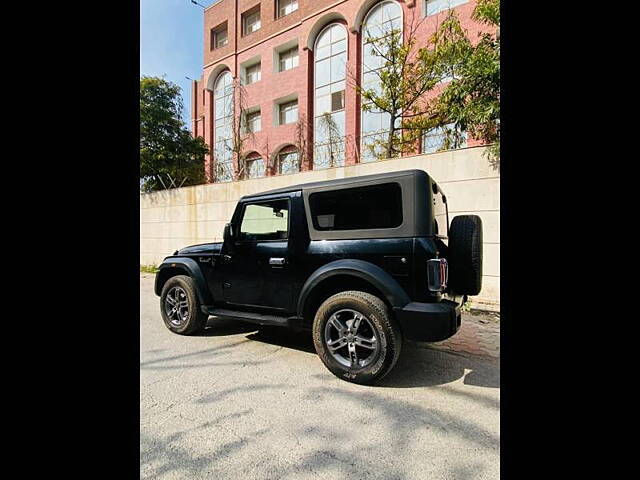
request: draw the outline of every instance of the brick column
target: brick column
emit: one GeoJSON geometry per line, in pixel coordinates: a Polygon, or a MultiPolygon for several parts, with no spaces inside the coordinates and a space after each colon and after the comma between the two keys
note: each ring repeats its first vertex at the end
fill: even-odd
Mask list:
{"type": "Polygon", "coordinates": [[[209,153],[205,157],[205,175],[208,183],[213,181],[213,103],[212,92],[205,89],[204,93],[205,97],[205,104],[203,108],[204,114],[204,139],[209,148],[209,153]]]}
{"type": "MultiPolygon", "coordinates": [[[[314,137],[313,133],[314,129],[314,104],[315,92],[313,91],[314,81],[314,52],[305,47],[300,49],[300,54],[304,61],[302,67],[305,68],[306,79],[306,92],[300,92],[299,107],[305,94],[306,94],[305,108],[298,112],[306,116],[306,151],[305,153],[306,159],[301,165],[301,171],[305,171],[313,169],[313,156],[314,150],[313,145],[314,137]]],[[[304,154],[301,151],[299,155],[304,154]]]]}
{"type": "Polygon", "coordinates": [[[352,32],[348,30],[348,45],[347,76],[345,96],[346,149],[345,165],[352,165],[358,162],[360,146],[359,144],[360,124],[360,100],[355,87],[353,83],[355,79],[359,85],[361,68],[360,63],[360,36],[358,32],[352,32]]]}

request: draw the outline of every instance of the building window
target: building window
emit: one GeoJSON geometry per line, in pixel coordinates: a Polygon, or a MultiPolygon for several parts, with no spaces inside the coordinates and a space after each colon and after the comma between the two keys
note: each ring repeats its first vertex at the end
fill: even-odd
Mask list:
{"type": "Polygon", "coordinates": [[[281,18],[292,13],[298,9],[298,0],[277,0],[278,9],[277,10],[278,13],[277,18],[281,18]]]}
{"type": "MultiPolygon", "coordinates": [[[[378,40],[386,36],[402,32],[402,12],[400,7],[396,2],[386,1],[378,4],[369,11],[363,23],[362,32],[362,86],[366,89],[375,89],[380,87],[379,75],[383,66],[383,62],[380,56],[374,53],[376,49],[380,50],[385,45],[378,40]]],[[[385,142],[390,129],[390,114],[373,108],[368,111],[363,110],[361,117],[361,162],[374,161],[382,155],[380,142],[385,142]]],[[[401,118],[397,118],[397,125],[400,125],[401,118]]]]}
{"type": "Polygon", "coordinates": [[[281,153],[277,155],[277,168],[278,174],[285,174],[298,173],[300,170],[299,159],[299,155],[297,151],[292,151],[281,153]]]}
{"type": "Polygon", "coordinates": [[[422,140],[422,153],[434,153],[438,151],[465,148],[467,145],[467,133],[460,131],[451,139],[449,145],[447,145],[447,132],[451,132],[455,127],[453,123],[450,123],[443,126],[434,128],[424,133],[422,140]]]}
{"type": "Polygon", "coordinates": [[[242,20],[243,36],[248,35],[260,29],[261,27],[260,5],[258,5],[249,11],[245,12],[242,16],[242,20]]]}
{"type": "Polygon", "coordinates": [[[314,169],[336,166],[343,166],[345,161],[345,93],[347,50],[347,36],[345,27],[340,24],[332,24],[324,29],[316,40],[314,51],[314,93],[315,97],[314,120],[314,169]]]}
{"type": "Polygon", "coordinates": [[[262,158],[258,156],[259,157],[253,157],[246,160],[246,178],[259,178],[265,176],[265,166],[264,162],[262,158]]]}
{"type": "Polygon", "coordinates": [[[298,119],[298,104],[297,99],[290,102],[279,104],[279,124],[282,125],[286,124],[295,123],[298,119]]]}
{"type": "Polygon", "coordinates": [[[261,111],[257,111],[246,114],[245,127],[247,133],[255,133],[261,130],[261,111]]]}
{"type": "Polygon", "coordinates": [[[397,228],[403,223],[402,194],[400,185],[396,183],[388,183],[379,185],[336,190],[325,192],[312,193],[309,197],[310,210],[314,228],[321,231],[362,230],[366,229],[397,228]]]}
{"type": "Polygon", "coordinates": [[[299,62],[298,48],[297,46],[285,51],[284,51],[279,54],[279,70],[280,72],[288,70],[298,66],[299,62]]]}
{"type": "Polygon", "coordinates": [[[227,45],[228,42],[227,25],[226,21],[224,24],[211,30],[211,50],[217,49],[227,45]]]}
{"type": "Polygon", "coordinates": [[[245,84],[248,85],[256,82],[261,80],[261,63],[257,63],[253,65],[246,68],[245,75],[245,84]]]}
{"type": "Polygon", "coordinates": [[[440,12],[450,9],[468,2],[468,0],[425,0],[425,16],[435,15],[440,12]]]}
{"type": "Polygon", "coordinates": [[[215,175],[216,181],[230,181],[233,176],[232,154],[233,150],[233,142],[232,127],[234,107],[233,104],[233,82],[232,77],[229,71],[225,71],[218,78],[215,84],[214,91],[214,137],[215,175]]]}

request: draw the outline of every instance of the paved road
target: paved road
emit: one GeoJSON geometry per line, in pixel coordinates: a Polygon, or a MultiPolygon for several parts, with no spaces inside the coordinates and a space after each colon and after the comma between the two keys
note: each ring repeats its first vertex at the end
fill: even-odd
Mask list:
{"type": "Polygon", "coordinates": [[[360,386],[341,381],[328,372],[315,354],[310,337],[278,329],[259,331],[253,326],[211,317],[205,334],[187,338],[170,333],[162,324],[157,298],[153,293],[153,275],[141,273],[140,444],[141,479],[339,479],[499,479],[499,361],[496,348],[500,323],[489,317],[464,315],[463,325],[468,325],[453,340],[437,345],[406,343],[396,368],[377,387],[360,386]],[[485,346],[476,350],[468,341],[450,343],[460,334],[482,333],[485,346]]]}

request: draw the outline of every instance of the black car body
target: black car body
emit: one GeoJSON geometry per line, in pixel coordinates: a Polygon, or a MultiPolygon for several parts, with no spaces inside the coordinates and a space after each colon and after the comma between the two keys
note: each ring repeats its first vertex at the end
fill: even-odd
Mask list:
{"type": "Polygon", "coordinates": [[[190,277],[195,287],[199,308],[203,314],[231,317],[266,325],[280,325],[300,329],[312,329],[315,315],[321,305],[331,296],[344,291],[365,292],[378,298],[384,303],[403,338],[422,341],[439,341],[454,335],[460,327],[460,308],[467,294],[476,294],[480,287],[481,249],[479,264],[477,250],[481,229],[475,228],[473,238],[460,249],[458,271],[475,270],[468,273],[477,279],[476,285],[455,290],[449,282],[449,221],[446,197],[431,177],[422,170],[402,171],[297,185],[242,197],[225,229],[224,242],[190,246],[180,249],[163,261],[156,278],[155,291],[160,296],[167,281],[178,274],[190,277]],[[475,264],[462,265],[466,249],[475,248],[475,264]]]}

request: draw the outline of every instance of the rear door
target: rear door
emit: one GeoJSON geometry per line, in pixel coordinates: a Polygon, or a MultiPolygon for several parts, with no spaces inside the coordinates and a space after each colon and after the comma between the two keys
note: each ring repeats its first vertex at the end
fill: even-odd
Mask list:
{"type": "Polygon", "coordinates": [[[237,232],[231,254],[225,260],[222,270],[223,294],[225,302],[241,307],[246,306],[287,311],[291,304],[292,275],[288,264],[289,256],[291,199],[286,195],[263,200],[247,201],[243,206],[236,228],[237,232]]]}

